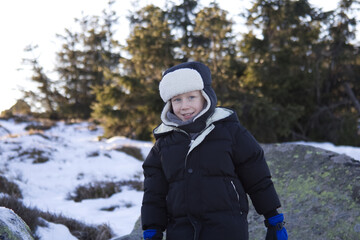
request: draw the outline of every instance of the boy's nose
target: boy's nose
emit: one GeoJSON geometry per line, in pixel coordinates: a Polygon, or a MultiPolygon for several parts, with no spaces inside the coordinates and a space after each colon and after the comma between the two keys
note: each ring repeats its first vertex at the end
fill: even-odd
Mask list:
{"type": "Polygon", "coordinates": [[[190,106],[189,105],[187,101],[183,101],[181,105],[181,109],[186,109],[190,106]]]}

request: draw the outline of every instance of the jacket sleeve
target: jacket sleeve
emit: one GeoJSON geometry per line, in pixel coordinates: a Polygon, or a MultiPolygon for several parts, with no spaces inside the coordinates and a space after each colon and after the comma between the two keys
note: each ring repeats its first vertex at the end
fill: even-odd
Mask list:
{"type": "Polygon", "coordinates": [[[237,174],[243,185],[246,193],[249,195],[257,213],[263,215],[272,211],[280,207],[280,202],[273,183],[271,179],[271,174],[264,156],[264,151],[252,135],[244,128],[241,125],[235,132],[235,138],[234,140],[235,144],[233,147],[234,161],[237,174]]]}
{"type": "Polygon", "coordinates": [[[168,184],[162,169],[160,156],[158,151],[157,142],[148,155],[143,164],[144,176],[144,192],[142,204],[141,213],[142,226],[143,230],[150,229],[158,229],[162,231],[166,230],[167,220],[167,215],[166,198],[168,190],[168,184]]]}

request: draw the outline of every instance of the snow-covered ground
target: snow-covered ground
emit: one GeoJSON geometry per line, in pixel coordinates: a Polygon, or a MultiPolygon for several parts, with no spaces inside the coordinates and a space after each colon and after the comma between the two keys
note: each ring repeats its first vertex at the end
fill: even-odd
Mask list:
{"type": "MultiPolygon", "coordinates": [[[[41,133],[31,134],[24,129],[29,123],[16,123],[12,120],[0,120],[0,160],[0,168],[8,179],[18,184],[22,191],[24,204],[35,206],[41,210],[57,213],[90,224],[108,224],[117,236],[122,236],[130,233],[140,213],[142,193],[131,189],[124,189],[119,193],[113,195],[109,198],[91,199],[78,202],[67,199],[68,195],[74,191],[77,186],[102,181],[116,181],[136,179],[142,181],[142,162],[120,151],[115,150],[123,146],[133,146],[141,149],[143,156],[146,156],[152,146],[151,142],[136,141],[120,137],[116,137],[105,140],[97,140],[102,134],[102,128],[91,131],[87,122],[68,125],[59,121],[56,126],[41,133]],[[36,152],[42,157],[50,159],[48,162],[34,164],[30,154],[36,152]],[[105,211],[100,209],[115,207],[114,211],[105,211]]],[[[64,225],[49,223],[49,228],[39,228],[37,233],[41,239],[64,240],[76,239],[64,225]]],[[[306,144],[349,155],[356,160],[360,160],[360,148],[345,146],[335,146],[329,143],[319,143],[295,142],[299,144],[306,144]]]]}
{"type": "MultiPolygon", "coordinates": [[[[35,206],[41,210],[57,213],[86,223],[99,225],[104,223],[109,225],[117,236],[127,235],[132,229],[136,220],[140,215],[142,192],[124,188],[120,193],[113,194],[110,198],[92,199],[77,202],[67,199],[69,193],[73,193],[77,186],[102,181],[116,181],[136,179],[142,181],[142,162],[116,149],[122,146],[132,146],[140,148],[145,157],[152,146],[151,142],[134,141],[121,137],[116,137],[106,140],[99,141],[97,137],[102,135],[102,129],[98,128],[95,132],[89,130],[89,123],[80,123],[68,125],[58,121],[57,126],[40,134],[29,134],[24,128],[30,123],[21,123],[17,124],[11,120],[5,121],[0,119],[0,125],[4,128],[0,128],[0,168],[8,180],[15,182],[21,188],[24,205],[35,206]],[[48,162],[33,164],[34,158],[30,158],[30,153],[37,151],[44,158],[50,158],[48,162]],[[100,209],[108,208],[116,205],[115,211],[105,211],[100,209]]],[[[51,229],[39,228],[38,235],[43,239],[76,239],[70,236],[70,232],[61,225],[55,224],[50,224],[51,229]]]]}

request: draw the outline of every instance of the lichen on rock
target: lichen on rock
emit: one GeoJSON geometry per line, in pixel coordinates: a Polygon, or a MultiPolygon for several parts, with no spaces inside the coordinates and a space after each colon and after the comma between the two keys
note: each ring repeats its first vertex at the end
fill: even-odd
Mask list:
{"type": "Polygon", "coordinates": [[[5,240],[34,240],[32,236],[31,231],[25,222],[16,214],[10,209],[4,207],[0,207],[0,239],[5,240]]]}

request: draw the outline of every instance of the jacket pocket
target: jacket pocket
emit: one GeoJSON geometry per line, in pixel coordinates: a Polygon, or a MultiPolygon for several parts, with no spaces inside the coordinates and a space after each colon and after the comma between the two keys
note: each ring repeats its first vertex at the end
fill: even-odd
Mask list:
{"type": "Polygon", "coordinates": [[[233,180],[229,179],[225,179],[225,181],[230,199],[233,204],[233,209],[241,214],[243,214],[241,203],[241,196],[239,193],[233,180]]]}
{"type": "Polygon", "coordinates": [[[233,188],[236,194],[237,199],[240,205],[240,197],[238,192],[233,181],[232,180],[230,181],[233,188]]]}

